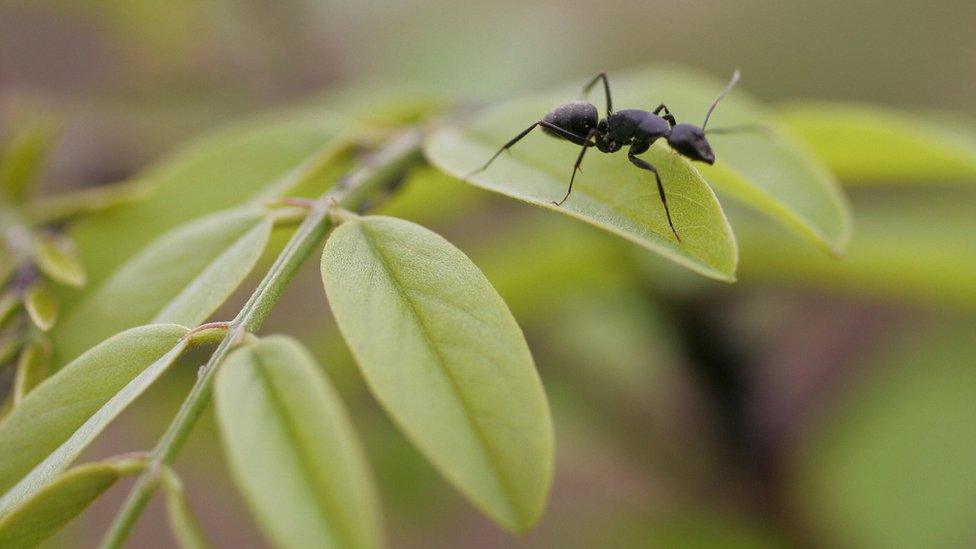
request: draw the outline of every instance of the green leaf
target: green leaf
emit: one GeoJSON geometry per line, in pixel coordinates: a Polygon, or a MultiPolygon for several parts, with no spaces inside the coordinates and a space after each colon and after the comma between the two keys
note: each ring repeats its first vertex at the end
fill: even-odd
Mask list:
{"type": "Polygon", "coordinates": [[[140,471],[144,465],[142,460],[127,458],[118,458],[82,465],[69,470],[8,513],[0,517],[0,547],[11,549],[35,547],[69,522],[116,482],[120,478],[140,471]]]}
{"type": "MultiPolygon", "coordinates": [[[[832,175],[810,155],[803,143],[778,128],[775,121],[758,102],[750,98],[740,89],[735,89],[719,106],[709,124],[710,128],[762,124],[768,131],[708,136],[718,158],[714,166],[694,163],[708,182],[719,190],[770,216],[826,249],[834,251],[842,250],[850,231],[849,208],[832,175]]],[[[700,123],[707,109],[724,85],[722,81],[684,70],[669,68],[652,68],[610,76],[615,106],[651,110],[663,100],[681,122],[700,123]]],[[[579,97],[581,82],[547,95],[505,104],[479,117],[466,139],[477,142],[460,144],[449,138],[444,146],[455,150],[452,160],[436,153],[431,155],[434,162],[460,176],[480,166],[501,144],[556,105],[579,97]]],[[[514,160],[500,157],[488,171],[473,179],[476,184],[493,187],[529,186],[533,179],[529,171],[552,173],[565,188],[578,147],[563,143],[547,142],[541,137],[529,137],[512,149],[514,160]]],[[[584,164],[584,187],[604,197],[633,185],[637,171],[621,154],[616,157],[590,152],[584,164]]],[[[643,194],[638,202],[649,208],[656,203],[652,179],[641,174],[643,194]]],[[[653,164],[667,163],[670,152],[664,143],[659,143],[646,156],[653,164]]],[[[702,210],[702,204],[687,204],[690,216],[702,210]]],[[[666,191],[678,185],[662,173],[666,191]]],[[[700,214],[683,222],[675,221],[681,234],[681,224],[694,224],[700,214]]],[[[602,109],[603,98],[595,94],[590,99],[602,109]]],[[[630,192],[620,204],[628,205],[636,199],[630,192]]],[[[449,136],[434,134],[434,143],[449,136]]],[[[546,193],[546,201],[551,200],[554,187],[546,193]]]]}
{"type": "Polygon", "coordinates": [[[0,327],[2,327],[18,308],[20,304],[20,299],[15,291],[8,291],[1,295],[0,296],[0,327]]]}
{"type": "MultiPolygon", "coordinates": [[[[71,234],[88,269],[90,281],[97,284],[159,236],[172,228],[211,213],[265,200],[273,195],[276,188],[289,186],[291,173],[323,150],[332,148],[332,141],[348,128],[348,122],[337,115],[320,110],[268,114],[257,120],[234,124],[192,141],[138,177],[138,181],[145,188],[146,197],[133,205],[113,209],[79,221],[71,227],[71,234]]],[[[316,196],[344,172],[327,170],[317,178],[316,196]]]]}
{"type": "Polygon", "coordinates": [[[45,154],[52,144],[55,134],[53,125],[49,121],[37,120],[13,129],[12,136],[0,149],[0,191],[9,199],[16,202],[22,201],[32,193],[45,154]]]}
{"type": "Polygon", "coordinates": [[[14,406],[18,405],[30,391],[46,378],[49,367],[51,355],[51,343],[46,337],[36,337],[21,349],[12,393],[14,406]]]}
{"type": "Polygon", "coordinates": [[[57,298],[52,292],[50,287],[44,280],[39,280],[30,286],[24,294],[24,306],[31,320],[36,327],[43,331],[48,331],[53,327],[57,319],[59,311],[59,304],[57,298]]]}
{"type": "Polygon", "coordinates": [[[64,192],[50,196],[42,196],[30,201],[25,208],[26,215],[33,224],[47,224],[61,222],[85,214],[90,214],[103,211],[120,205],[132,203],[148,194],[146,186],[135,183],[124,183],[120,184],[104,185],[64,192]]]}
{"type": "Polygon", "coordinates": [[[55,343],[60,362],[74,357],[105,337],[130,327],[150,323],[170,323],[195,326],[207,319],[243,281],[262,254],[271,232],[272,222],[260,210],[244,209],[219,213],[181,226],[161,237],[124,265],[68,314],[55,334],[55,343]]]}
{"type": "Polygon", "coordinates": [[[491,518],[512,531],[526,531],[537,521],[544,508],[552,477],[553,435],[547,400],[519,325],[488,281],[463,253],[435,233],[409,222],[385,217],[368,217],[342,224],[328,239],[322,258],[322,278],[338,325],[374,394],[409,438],[443,474],[491,518]]]}
{"type": "Polygon", "coordinates": [[[903,182],[913,184],[935,181],[975,183],[976,179],[976,132],[959,130],[954,124],[939,117],[908,113],[877,106],[846,103],[799,102],[784,105],[778,108],[778,118],[806,141],[812,149],[845,183],[882,184],[903,182]]]}
{"type": "Polygon", "coordinates": [[[0,499],[0,514],[4,513],[37,491],[52,478],[65,469],[96,436],[127,406],[157,379],[180,355],[187,345],[183,338],[188,329],[175,325],[154,325],[130,329],[107,340],[85,353],[39,385],[0,423],[0,490],[5,492],[0,499]]]}
{"type": "Polygon", "coordinates": [[[19,332],[19,330],[11,329],[12,330],[0,331],[0,372],[7,365],[9,361],[16,357],[23,343],[22,335],[19,332]]]}
{"type": "MultiPolygon", "coordinates": [[[[658,145],[645,155],[659,169],[676,229],[682,240],[679,244],[669,228],[653,175],[639,170],[624,158],[592,152],[586,158],[583,171],[577,175],[572,196],[560,207],[551,203],[563,198],[579,148],[566,143],[557,144],[540,135],[531,135],[513,148],[512,157],[500,156],[490,168],[467,179],[474,185],[572,216],[623,237],[706,276],[729,281],[733,280],[737,261],[737,251],[734,237],[718,201],[699,173],[687,162],[658,145]]],[[[506,103],[484,114],[470,130],[448,127],[436,131],[425,144],[425,154],[434,165],[459,178],[464,178],[481,165],[504,143],[539,116],[556,97],[547,96],[506,103]]]]}
{"type": "Polygon", "coordinates": [[[381,521],[371,474],[347,413],[338,395],[308,352],[295,340],[279,336],[264,339],[234,351],[222,366],[216,382],[216,408],[218,423],[234,479],[268,538],[278,547],[376,547],[381,545],[381,521]]]}
{"type": "Polygon", "coordinates": [[[795,240],[772,230],[765,221],[732,211],[742,249],[741,279],[747,282],[777,282],[793,285],[802,283],[848,294],[861,299],[898,300],[934,308],[969,309],[976,307],[976,250],[972,235],[976,234],[976,194],[958,189],[953,192],[946,190],[937,194],[878,197],[857,202],[858,229],[844,258],[840,260],[804,253],[795,240]]]}
{"type": "Polygon", "coordinates": [[[170,528],[178,544],[181,549],[205,549],[209,546],[196,517],[191,510],[184,491],[182,482],[171,468],[164,465],[161,474],[161,483],[164,495],[170,528]]]}
{"type": "Polygon", "coordinates": [[[36,265],[45,275],[58,282],[77,287],[84,286],[86,277],[84,269],[73,246],[67,238],[56,235],[44,235],[36,239],[34,250],[34,261],[36,265]]]}

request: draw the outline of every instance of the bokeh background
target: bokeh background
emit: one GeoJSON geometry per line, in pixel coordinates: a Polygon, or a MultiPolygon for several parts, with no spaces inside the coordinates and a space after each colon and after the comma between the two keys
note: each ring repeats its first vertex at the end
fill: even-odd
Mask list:
{"type": "MultiPolygon", "coordinates": [[[[373,405],[331,325],[316,268],[305,270],[284,298],[263,331],[296,333],[319,355],[349,403],[379,479],[391,544],[396,547],[681,547],[724,546],[964,547],[976,545],[976,259],[976,196],[961,182],[920,185],[895,179],[892,184],[850,188],[858,230],[898,234],[902,218],[912,220],[911,243],[933,252],[906,257],[901,236],[856,247],[844,265],[823,267],[820,251],[795,239],[768,245],[794,255],[765,254],[764,228],[735,224],[744,246],[739,284],[715,284],[578,223],[447,181],[437,205],[407,196],[389,208],[438,230],[470,255],[502,292],[525,330],[552,402],[557,438],[557,473],[549,509],[535,532],[521,539],[508,536],[482,518],[438,477],[373,405]],[[922,264],[932,261],[962,267],[950,272],[922,264]],[[869,246],[873,255],[865,262],[856,254],[869,246]]],[[[369,114],[375,102],[428,92],[465,101],[486,101],[644,64],[682,64],[725,77],[734,67],[743,70],[742,88],[769,102],[816,99],[868,102],[914,111],[938,111],[976,129],[976,3],[963,0],[919,2],[863,0],[676,2],[646,0],[465,2],[443,0],[238,2],[193,0],[7,1],[0,3],[0,124],[27,110],[56,118],[62,134],[43,175],[47,191],[127,180],[200,132],[302,103],[369,114]]],[[[177,464],[209,538],[219,547],[265,546],[227,476],[210,418],[199,425],[177,464]]],[[[195,367],[172,371],[111,428],[88,456],[150,448],[194,380],[195,367]]],[[[94,546],[129,487],[122,483],[47,544],[51,547],[94,546]]],[[[131,541],[133,547],[172,547],[158,500],[143,517],[131,541]]]]}

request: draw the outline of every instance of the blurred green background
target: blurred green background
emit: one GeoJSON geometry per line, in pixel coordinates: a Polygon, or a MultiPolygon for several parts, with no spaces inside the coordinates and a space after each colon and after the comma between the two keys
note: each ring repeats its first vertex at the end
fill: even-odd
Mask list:
{"type": "MultiPolygon", "coordinates": [[[[315,264],[300,275],[263,331],[295,333],[318,354],[347,399],[378,476],[393,547],[727,547],[731,546],[966,547],[976,544],[976,433],[971,421],[976,388],[976,198],[971,181],[935,183],[896,179],[849,187],[855,210],[855,236],[848,256],[840,262],[727,204],[742,248],[740,282],[731,286],[711,282],[586,226],[443,179],[431,188],[406,190],[387,209],[435,229],[468,253],[498,287],[525,330],[552,402],[557,438],[556,478],[549,508],[538,528],[526,538],[511,538],[479,516],[443,482],[392,427],[368,396],[330,322],[315,264]]],[[[920,112],[939,111],[976,134],[976,2],[818,1],[809,2],[517,1],[262,2],[117,0],[0,2],[0,119],[5,124],[22,111],[51,113],[60,123],[61,137],[43,176],[47,191],[126,180],[199,133],[274,110],[308,103],[377,117],[393,97],[406,102],[429,94],[466,101],[491,100],[643,64],[684,64],[722,77],[740,67],[743,89],[769,102],[817,99],[869,102],[920,112]]],[[[252,547],[265,545],[225,474],[212,422],[201,422],[178,462],[194,507],[215,547],[252,547]]],[[[192,361],[172,372],[107,431],[88,457],[151,447],[194,380],[192,361]]],[[[122,482],[47,546],[90,547],[97,542],[129,486],[122,482]]],[[[135,547],[172,547],[159,501],[142,518],[130,544],[135,547]]]]}

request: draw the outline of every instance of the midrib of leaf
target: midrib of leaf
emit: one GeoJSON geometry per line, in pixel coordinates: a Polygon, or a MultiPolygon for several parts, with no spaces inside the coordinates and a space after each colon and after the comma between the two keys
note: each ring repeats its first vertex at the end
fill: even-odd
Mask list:
{"type": "Polygon", "coordinates": [[[464,417],[471,427],[476,439],[484,452],[489,463],[491,472],[509,506],[510,510],[516,517],[521,514],[511,487],[499,472],[500,467],[498,459],[488,443],[479,423],[474,418],[456,380],[446,366],[446,361],[435,344],[423,316],[402,287],[402,283],[390,267],[386,256],[375,242],[369,230],[364,223],[359,223],[359,227],[363,233],[370,248],[379,259],[386,275],[393,283],[396,293],[407,306],[437,362],[439,371],[448,382],[459,404],[464,417]]]}
{"type": "Polygon", "coordinates": [[[336,528],[330,518],[330,512],[335,516],[342,516],[340,505],[331,501],[325,494],[329,493],[330,484],[322,479],[316,472],[313,460],[300,434],[300,430],[296,427],[285,405],[286,399],[279,394],[273,382],[265,371],[266,366],[260,354],[251,350],[261,382],[267,389],[270,398],[275,407],[287,433],[296,441],[302,441],[297,446],[299,461],[306,473],[316,484],[316,488],[325,488],[325,490],[313,490],[314,496],[320,506],[319,511],[325,523],[333,526],[330,530],[337,533],[339,538],[343,538],[343,545],[348,543],[350,547],[356,546],[351,541],[355,539],[343,526],[336,528]]]}

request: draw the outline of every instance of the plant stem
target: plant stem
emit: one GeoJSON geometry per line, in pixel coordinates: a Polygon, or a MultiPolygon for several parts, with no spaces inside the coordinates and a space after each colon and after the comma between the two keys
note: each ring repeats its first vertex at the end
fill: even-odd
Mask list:
{"type": "Polygon", "coordinates": [[[153,451],[148,465],[134,485],[102,543],[103,548],[116,548],[121,547],[156,487],[163,467],[173,462],[196,422],[210,401],[216,374],[222,361],[233,348],[243,340],[244,335],[258,330],[297,270],[319,245],[334,224],[328,211],[336,204],[342,207],[355,209],[361,206],[371,194],[393,180],[420,160],[420,131],[411,129],[398,134],[364,161],[362,165],[320,198],[312,203],[305,219],[281,252],[264,278],[228,327],[226,334],[204,367],[190,393],[153,451]]]}

